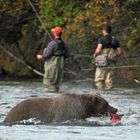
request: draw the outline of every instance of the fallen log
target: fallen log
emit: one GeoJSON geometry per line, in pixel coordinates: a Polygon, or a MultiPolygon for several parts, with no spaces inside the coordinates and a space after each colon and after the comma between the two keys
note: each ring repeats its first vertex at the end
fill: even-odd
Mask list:
{"type": "Polygon", "coordinates": [[[43,73],[42,73],[29,64],[23,60],[14,55],[13,53],[6,49],[0,44],[0,48],[6,53],[13,58],[19,62],[25,65],[27,68],[35,73],[40,76],[43,76],[43,73]]]}

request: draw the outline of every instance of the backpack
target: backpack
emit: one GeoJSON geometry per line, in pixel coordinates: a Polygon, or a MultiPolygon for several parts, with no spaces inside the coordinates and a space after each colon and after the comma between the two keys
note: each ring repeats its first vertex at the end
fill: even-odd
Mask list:
{"type": "Polygon", "coordinates": [[[65,46],[64,42],[61,40],[62,41],[58,40],[60,41],[56,40],[55,43],[56,41],[56,45],[54,51],[54,56],[64,56],[65,46]]]}
{"type": "Polygon", "coordinates": [[[112,37],[111,46],[116,49],[116,48],[120,46],[120,44],[118,40],[113,36],[112,37]]]}

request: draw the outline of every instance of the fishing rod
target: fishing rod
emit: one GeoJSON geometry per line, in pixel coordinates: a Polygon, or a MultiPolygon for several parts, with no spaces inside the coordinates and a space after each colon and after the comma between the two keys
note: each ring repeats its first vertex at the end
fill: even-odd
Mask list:
{"type": "Polygon", "coordinates": [[[24,61],[16,56],[6,49],[0,44],[0,48],[2,48],[2,50],[16,60],[23,64],[29,69],[31,70],[35,73],[40,76],[43,76],[43,73],[42,73],[37,70],[27,62],[25,61],[24,61]]]}
{"type": "Polygon", "coordinates": [[[43,22],[40,17],[35,8],[30,0],[27,0],[29,4],[33,10],[35,14],[40,22],[40,23],[45,31],[48,35],[51,40],[53,40],[53,38],[49,31],[48,31],[43,23],[43,22]]]}
{"type": "MultiPolygon", "coordinates": [[[[6,49],[0,44],[0,48],[6,53],[12,57],[16,60],[23,64],[29,69],[33,71],[35,73],[40,76],[44,76],[42,75],[44,74],[34,68],[30,63],[25,60],[23,60],[16,56],[12,53],[6,49]]],[[[48,35],[51,40],[53,40],[53,38],[49,31],[47,30],[42,21],[35,8],[30,0],[28,0],[28,2],[33,10],[35,14],[39,20],[43,28],[48,35]]],[[[20,50],[20,54],[22,54],[23,58],[25,58],[21,52],[20,50]]]]}
{"type": "Polygon", "coordinates": [[[118,66],[114,66],[104,67],[104,69],[114,69],[127,68],[140,68],[140,65],[122,65],[118,66]]]}
{"type": "MultiPolygon", "coordinates": [[[[77,58],[83,57],[84,58],[93,58],[93,56],[85,54],[71,54],[71,56],[75,56],[77,58]]],[[[123,56],[120,58],[124,59],[128,59],[131,58],[129,59],[134,58],[140,58],[140,56],[133,56],[123,57],[123,56]]]]}
{"type": "MultiPolygon", "coordinates": [[[[41,19],[34,6],[30,0],[27,0],[29,4],[33,10],[35,14],[40,22],[45,31],[49,36],[52,41],[53,39],[53,38],[49,31],[48,31],[44,25],[42,20],[41,19]]],[[[85,55],[87,56],[80,54],[78,54],[78,57],[82,57],[80,56],[90,58],[91,57],[92,59],[92,56],[85,55]]],[[[140,57],[140,56],[133,56],[129,57],[122,57],[123,59],[132,58],[140,57]]]]}
{"type": "Polygon", "coordinates": [[[121,57],[122,59],[126,59],[135,58],[133,59],[137,58],[140,58],[140,56],[129,56],[127,57],[121,57]]]}

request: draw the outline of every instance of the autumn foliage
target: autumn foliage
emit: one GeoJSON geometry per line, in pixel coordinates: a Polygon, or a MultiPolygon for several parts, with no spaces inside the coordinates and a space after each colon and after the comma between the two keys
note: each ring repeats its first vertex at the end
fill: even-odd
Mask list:
{"type": "MultiPolygon", "coordinates": [[[[15,46],[18,47],[30,62],[37,67],[39,67],[35,59],[35,50],[42,47],[43,42],[44,32],[43,25],[50,31],[51,28],[57,25],[63,27],[64,31],[63,37],[65,41],[69,44],[71,52],[71,57],[67,63],[68,68],[71,69],[69,65],[71,65],[74,70],[89,69],[93,67],[93,59],[85,56],[91,56],[94,51],[96,47],[98,38],[101,36],[101,29],[104,24],[108,24],[112,26],[113,31],[113,35],[120,40],[121,44],[125,51],[125,57],[134,56],[138,56],[140,53],[140,20],[139,16],[140,12],[140,0],[82,0],[78,1],[74,0],[53,0],[30,0],[37,11],[42,21],[41,25],[30,5],[28,0],[20,1],[22,0],[0,0],[0,19],[3,23],[0,23],[0,39],[4,46],[12,46],[9,48],[15,52],[18,56],[22,56],[15,46]],[[77,55],[80,53],[81,57],[77,55]],[[11,49],[13,47],[15,49],[11,49]]],[[[4,69],[10,74],[12,70],[6,67],[6,64],[12,61],[11,58],[7,58],[5,65],[3,64],[0,69],[4,69]]],[[[138,60],[134,61],[130,60],[127,60],[127,64],[135,63],[138,64],[138,60]]],[[[0,53],[1,61],[3,62],[4,54],[0,53]]],[[[45,42],[46,44],[49,40],[48,36],[45,42]]],[[[11,68],[14,69],[15,61],[11,68]]]]}

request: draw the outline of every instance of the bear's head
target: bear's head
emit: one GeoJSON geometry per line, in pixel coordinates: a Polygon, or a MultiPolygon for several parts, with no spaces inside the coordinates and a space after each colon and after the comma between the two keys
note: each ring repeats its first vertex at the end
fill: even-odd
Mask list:
{"type": "Polygon", "coordinates": [[[110,115],[111,113],[115,114],[117,111],[118,110],[110,105],[109,104],[105,99],[100,96],[100,94],[96,93],[92,94],[94,93],[90,94],[84,94],[88,100],[87,99],[88,103],[88,114],[93,115],[104,114],[102,115],[107,114],[109,113],[110,115]]]}

